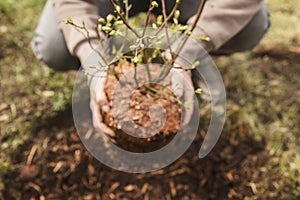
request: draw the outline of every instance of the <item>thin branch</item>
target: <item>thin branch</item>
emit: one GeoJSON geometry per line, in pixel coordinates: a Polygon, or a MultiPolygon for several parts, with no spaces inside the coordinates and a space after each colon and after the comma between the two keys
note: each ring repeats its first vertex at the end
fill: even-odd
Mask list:
{"type": "Polygon", "coordinates": [[[182,42],[183,43],[179,44],[178,49],[177,47],[176,53],[174,59],[175,60],[178,56],[181,51],[186,43],[190,35],[193,31],[197,25],[201,15],[206,2],[206,0],[202,0],[198,9],[194,23],[193,22],[192,27],[185,32],[185,36],[186,36],[182,42]]]}
{"type": "Polygon", "coordinates": [[[168,18],[166,11],[166,9],[165,0],[160,1],[162,2],[162,11],[164,19],[164,25],[165,23],[164,27],[167,40],[168,44],[169,50],[172,56],[172,53],[169,35],[168,33],[168,29],[167,16],[168,18]]]}
{"type": "MultiPolygon", "coordinates": [[[[168,17],[166,11],[166,9],[165,0],[163,0],[161,1],[162,5],[162,10],[164,21],[164,27],[167,40],[167,42],[170,54],[171,54],[171,63],[169,64],[172,64],[173,56],[172,50],[171,47],[170,40],[168,32],[168,19],[167,19],[168,17]]],[[[169,73],[171,69],[172,68],[168,67],[167,68],[166,70],[166,66],[168,66],[168,62],[167,65],[164,65],[163,68],[160,73],[158,77],[157,82],[159,82],[165,78],[169,73]]]]}
{"type": "Polygon", "coordinates": [[[153,8],[152,4],[153,0],[150,0],[149,7],[148,11],[147,12],[146,18],[144,26],[144,28],[143,32],[142,37],[144,37],[146,30],[147,26],[149,22],[151,12],[153,9],[153,8]]]}
{"type": "MultiPolygon", "coordinates": [[[[145,64],[148,80],[150,82],[152,82],[152,79],[150,71],[148,64],[149,64],[147,61],[143,61],[147,64],[145,64]]],[[[147,58],[148,57],[147,53],[147,49],[144,49],[144,58],[147,58]]]]}
{"type": "MultiPolygon", "coordinates": [[[[82,26],[80,26],[76,24],[70,19],[64,21],[65,24],[69,24],[76,28],[76,30],[80,32],[83,36],[87,38],[87,41],[92,50],[96,52],[99,57],[104,61],[106,61],[105,57],[96,49],[95,48],[92,43],[91,40],[89,29],[88,31],[87,29],[84,22],[83,21],[82,26]],[[84,32],[81,31],[83,30],[84,32]]],[[[101,66],[104,67],[106,66],[101,66]]]]}
{"type": "Polygon", "coordinates": [[[125,18],[127,22],[129,18],[129,9],[128,0],[124,0],[125,8],[125,18]]]}
{"type": "Polygon", "coordinates": [[[113,5],[114,10],[123,22],[127,28],[133,32],[138,38],[140,38],[139,34],[129,25],[127,21],[124,17],[118,10],[116,7],[114,0],[110,0],[112,7],[113,5]]]}
{"type": "Polygon", "coordinates": [[[172,10],[168,16],[167,16],[166,20],[164,20],[163,24],[159,27],[157,31],[154,35],[155,36],[157,36],[165,26],[174,14],[178,7],[180,3],[180,1],[176,1],[176,2],[172,10]]]}

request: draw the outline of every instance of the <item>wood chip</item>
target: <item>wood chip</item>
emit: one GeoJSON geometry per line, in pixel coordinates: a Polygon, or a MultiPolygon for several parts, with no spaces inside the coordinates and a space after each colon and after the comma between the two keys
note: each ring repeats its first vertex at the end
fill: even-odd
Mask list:
{"type": "Polygon", "coordinates": [[[226,176],[229,181],[233,181],[234,179],[232,172],[231,173],[230,171],[226,173],[226,176]]]}
{"type": "Polygon", "coordinates": [[[110,199],[115,199],[115,197],[116,195],[112,193],[111,193],[108,195],[110,199]]]}
{"type": "Polygon", "coordinates": [[[120,186],[120,183],[118,182],[114,182],[116,183],[113,183],[108,191],[108,192],[112,192],[120,186]]]}
{"type": "Polygon", "coordinates": [[[77,164],[79,164],[81,160],[81,151],[80,150],[76,150],[74,153],[74,157],[76,165],[77,164]]]}
{"type": "Polygon", "coordinates": [[[251,189],[253,193],[253,194],[257,194],[258,191],[257,190],[256,184],[252,182],[251,182],[249,183],[248,183],[251,188],[251,189]]]}
{"type": "Polygon", "coordinates": [[[177,193],[174,182],[172,181],[171,180],[169,184],[170,188],[172,197],[174,197],[178,194],[177,193]]]}
{"type": "Polygon", "coordinates": [[[26,164],[29,165],[31,165],[33,159],[36,152],[38,148],[37,145],[33,145],[28,156],[26,164]]]}
{"type": "Polygon", "coordinates": [[[149,194],[145,194],[144,199],[145,200],[149,200],[149,194]]]}
{"type": "Polygon", "coordinates": [[[205,178],[201,180],[200,183],[200,187],[202,187],[206,184],[207,180],[206,178],[205,178]]]}
{"type": "Polygon", "coordinates": [[[142,189],[141,190],[141,194],[145,194],[147,191],[149,187],[149,184],[148,183],[144,183],[142,189]]]}
{"type": "Polygon", "coordinates": [[[38,198],[41,200],[46,200],[46,199],[44,195],[42,195],[38,198]]]}
{"type": "Polygon", "coordinates": [[[186,170],[185,168],[180,168],[182,169],[178,169],[176,170],[171,172],[170,174],[171,176],[175,176],[181,174],[182,174],[187,171],[186,170]]]}
{"type": "Polygon", "coordinates": [[[53,169],[53,173],[56,173],[60,170],[64,163],[63,161],[58,161],[60,162],[56,163],[55,167],[53,169]]]}
{"type": "Polygon", "coordinates": [[[40,186],[39,186],[36,184],[32,182],[30,182],[29,181],[28,186],[34,189],[39,193],[41,192],[41,190],[40,186]]]}
{"type": "Polygon", "coordinates": [[[93,133],[93,129],[88,129],[88,131],[86,133],[84,137],[86,140],[90,139],[90,137],[91,137],[93,133]]]}
{"type": "Polygon", "coordinates": [[[133,185],[128,185],[124,187],[124,190],[128,192],[133,191],[136,187],[133,185]]]}
{"type": "Polygon", "coordinates": [[[89,194],[85,196],[84,195],[83,200],[90,200],[94,199],[94,195],[93,194],[89,194]]]}

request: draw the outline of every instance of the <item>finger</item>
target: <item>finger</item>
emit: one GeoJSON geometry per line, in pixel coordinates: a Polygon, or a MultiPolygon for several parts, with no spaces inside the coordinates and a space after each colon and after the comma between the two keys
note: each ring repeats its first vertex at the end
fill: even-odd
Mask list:
{"type": "Polygon", "coordinates": [[[189,105],[188,107],[185,107],[184,117],[183,120],[183,124],[184,126],[188,125],[191,119],[194,109],[194,103],[192,99],[186,101],[190,104],[189,105]]]}
{"type": "Polygon", "coordinates": [[[185,82],[185,87],[184,94],[183,99],[184,97],[184,102],[186,102],[190,105],[186,108],[185,108],[183,124],[184,126],[188,124],[190,122],[194,109],[194,89],[190,82],[185,82]]]}
{"type": "Polygon", "coordinates": [[[100,104],[101,106],[107,103],[107,99],[104,88],[105,87],[106,79],[107,78],[102,78],[98,79],[95,85],[94,90],[95,98],[96,102],[100,104]]]}
{"type": "Polygon", "coordinates": [[[96,128],[100,128],[100,122],[102,122],[102,117],[100,113],[100,108],[98,104],[93,100],[92,101],[91,99],[90,108],[92,112],[92,118],[93,126],[96,128]]]}
{"type": "Polygon", "coordinates": [[[99,104],[98,104],[93,101],[91,103],[92,116],[93,124],[94,128],[99,129],[99,131],[100,131],[112,137],[116,135],[115,134],[112,129],[111,129],[106,125],[103,123],[103,119],[101,113],[99,104]]]}
{"type": "Polygon", "coordinates": [[[102,123],[99,123],[99,127],[100,131],[101,131],[107,135],[113,137],[115,136],[115,134],[113,130],[109,128],[106,124],[102,123]]]}
{"type": "Polygon", "coordinates": [[[171,79],[171,87],[173,91],[179,100],[183,95],[184,91],[184,87],[183,85],[184,79],[183,75],[179,72],[174,70],[172,70],[171,79]]]}

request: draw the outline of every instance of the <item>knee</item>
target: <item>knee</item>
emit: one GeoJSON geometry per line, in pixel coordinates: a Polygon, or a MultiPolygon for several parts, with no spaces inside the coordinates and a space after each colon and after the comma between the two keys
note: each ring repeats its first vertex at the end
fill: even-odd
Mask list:
{"type": "Polygon", "coordinates": [[[215,52],[218,54],[226,54],[243,51],[250,50],[259,44],[259,43],[270,27],[271,23],[270,24],[269,14],[265,4],[263,4],[261,9],[258,12],[252,19],[240,32],[221,47],[215,52]]]}
{"type": "MultiPolygon", "coordinates": [[[[243,31],[247,38],[248,38],[249,42],[246,43],[245,50],[254,48],[255,46],[259,44],[259,43],[270,27],[271,23],[270,24],[269,14],[265,4],[263,4],[261,9],[260,10],[254,17],[246,27],[245,27],[243,31]]],[[[246,42],[246,38],[241,38],[245,40],[246,42]]]]}
{"type": "Polygon", "coordinates": [[[80,63],[78,59],[72,56],[69,52],[67,48],[62,34],[58,30],[56,31],[50,31],[44,34],[38,33],[36,31],[36,33],[31,43],[31,46],[37,58],[43,62],[49,67],[55,70],[61,70],[78,69],[80,65],[80,63]],[[57,34],[61,34],[61,35],[57,35],[57,34]]]}

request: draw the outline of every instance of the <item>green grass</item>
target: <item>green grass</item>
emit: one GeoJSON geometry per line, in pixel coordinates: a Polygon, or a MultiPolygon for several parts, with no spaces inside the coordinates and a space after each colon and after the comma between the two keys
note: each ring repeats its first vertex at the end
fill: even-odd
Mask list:
{"type": "Polygon", "coordinates": [[[289,48],[291,44],[300,44],[300,26],[299,22],[300,14],[299,10],[300,6],[300,2],[296,0],[288,0],[284,1],[276,0],[267,0],[268,5],[271,15],[272,29],[268,35],[263,41],[261,46],[268,50],[274,49],[280,51],[289,48]]]}
{"type": "MultiPolygon", "coordinates": [[[[268,0],[272,22],[272,28],[260,45],[252,53],[242,53],[227,57],[215,58],[222,73],[228,94],[228,114],[224,133],[229,135],[232,131],[247,132],[257,141],[266,141],[266,149],[270,158],[264,166],[258,169],[265,175],[255,182],[258,192],[251,199],[271,198],[276,199],[295,199],[300,196],[300,132],[299,128],[300,114],[300,88],[299,84],[300,76],[300,0],[268,0]]],[[[1,180],[4,174],[15,169],[12,157],[13,153],[18,151],[20,146],[26,141],[31,139],[33,130],[41,123],[46,123],[48,119],[59,111],[66,109],[71,102],[72,86],[74,78],[74,73],[62,73],[52,71],[36,60],[29,46],[30,41],[33,35],[33,31],[38,21],[37,13],[40,13],[45,1],[33,0],[16,1],[10,0],[1,0],[0,5],[0,38],[1,42],[0,51],[1,100],[0,107],[4,107],[0,112],[0,116],[7,118],[0,121],[1,130],[0,139],[0,191],[3,187],[1,180]]]]}

